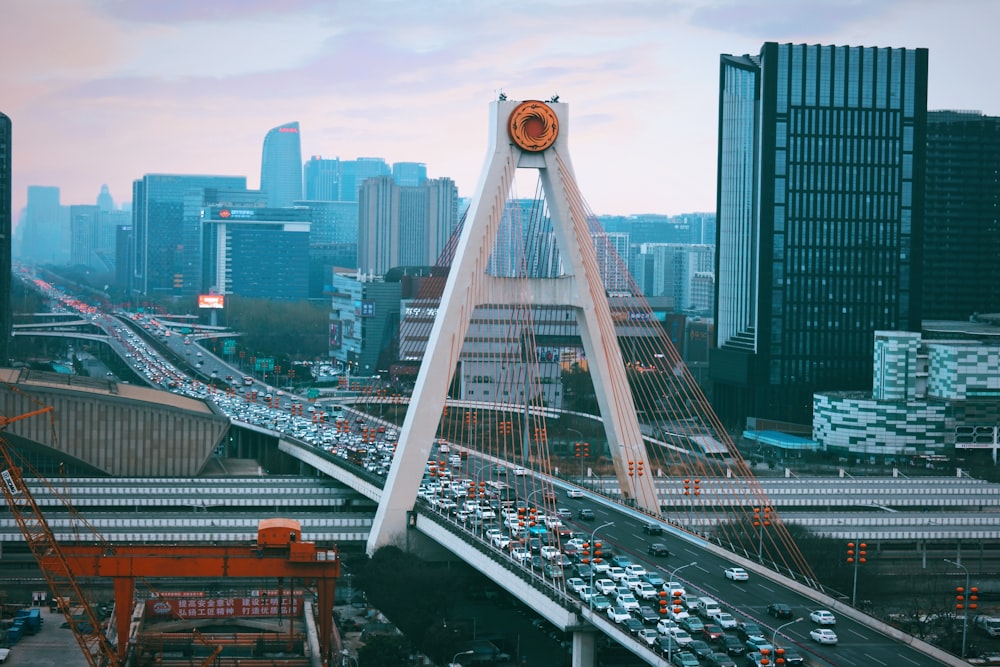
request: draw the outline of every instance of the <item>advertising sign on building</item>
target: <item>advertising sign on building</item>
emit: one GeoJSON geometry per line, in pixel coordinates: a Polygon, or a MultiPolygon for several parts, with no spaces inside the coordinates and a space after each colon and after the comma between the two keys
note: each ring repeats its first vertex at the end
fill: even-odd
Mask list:
{"type": "Polygon", "coordinates": [[[293,597],[287,594],[283,596],[256,596],[210,597],[155,599],[147,600],[145,604],[147,616],[156,617],[164,617],[186,619],[198,619],[244,617],[287,617],[302,614],[303,600],[300,596],[293,597]]]}
{"type": "Polygon", "coordinates": [[[224,295],[216,294],[204,294],[198,296],[198,307],[205,309],[220,309],[224,308],[224,295]]]}

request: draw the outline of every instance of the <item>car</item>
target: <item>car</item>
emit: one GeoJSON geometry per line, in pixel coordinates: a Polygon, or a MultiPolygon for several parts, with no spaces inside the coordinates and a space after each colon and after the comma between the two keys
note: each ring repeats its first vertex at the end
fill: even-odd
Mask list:
{"type": "Polygon", "coordinates": [[[10,648],[0,648],[0,663],[5,663],[10,654],[10,648]]]}
{"type": "Polygon", "coordinates": [[[692,652],[685,650],[681,650],[672,654],[671,660],[671,664],[680,667],[700,667],[700,662],[697,656],[692,652]]]}
{"type": "Polygon", "coordinates": [[[577,513],[577,519],[584,521],[592,521],[596,518],[594,513],[592,509],[586,508],[581,508],[577,513]]]}
{"type": "Polygon", "coordinates": [[[719,641],[722,637],[724,633],[723,629],[719,626],[713,623],[704,623],[701,633],[705,640],[714,643],[719,641]]]}
{"type": "Polygon", "coordinates": [[[766,611],[770,615],[779,619],[793,618],[793,612],[791,607],[787,604],[774,602],[767,605],[766,611]]]}
{"type": "Polygon", "coordinates": [[[714,652],[705,658],[705,663],[707,667],[737,667],[737,664],[728,654],[719,652],[714,652]]]}
{"type": "Polygon", "coordinates": [[[649,555],[653,556],[662,557],[666,557],[670,556],[670,552],[666,545],[662,543],[653,543],[648,546],[647,551],[649,555]]]}
{"type": "Polygon", "coordinates": [[[638,610],[640,606],[638,601],[630,592],[625,594],[618,594],[616,601],[616,605],[624,608],[628,611],[638,610]]]}
{"type": "Polygon", "coordinates": [[[511,541],[509,537],[505,535],[501,534],[498,535],[494,534],[491,538],[491,542],[494,546],[498,548],[503,549],[508,547],[511,541]]]}
{"type": "Polygon", "coordinates": [[[703,640],[697,639],[693,639],[685,649],[688,650],[695,654],[700,659],[704,659],[714,651],[708,643],[703,640]]]}
{"type": "Polygon", "coordinates": [[[637,635],[639,631],[645,629],[645,627],[641,620],[638,619],[633,616],[627,620],[622,623],[624,627],[630,634],[637,635]]]}
{"type": "Polygon", "coordinates": [[[805,657],[795,649],[788,647],[775,647],[775,653],[776,657],[784,659],[784,665],[805,665],[805,657]]]}
{"type": "Polygon", "coordinates": [[[512,558],[522,564],[526,563],[531,560],[531,555],[530,550],[523,547],[517,547],[511,550],[511,554],[512,558]]]}
{"type": "Polygon", "coordinates": [[[642,577],[644,581],[657,588],[661,587],[665,582],[664,578],[660,573],[651,570],[647,572],[647,574],[642,577]]]}
{"type": "Polygon", "coordinates": [[[660,635],[654,628],[645,628],[645,627],[636,633],[638,639],[643,642],[648,646],[653,647],[660,635]]]}
{"type": "Polygon", "coordinates": [[[662,590],[667,593],[671,597],[679,597],[687,595],[686,590],[682,583],[673,581],[663,583],[662,590]]]}
{"type": "Polygon", "coordinates": [[[608,568],[606,573],[608,577],[617,582],[623,579],[626,575],[624,569],[621,567],[616,566],[612,566],[608,568]]]}
{"type": "Polygon", "coordinates": [[[631,558],[623,554],[617,554],[612,557],[612,565],[623,569],[633,564],[633,562],[631,558]]]}
{"type": "Polygon", "coordinates": [[[679,599],[683,607],[690,612],[694,612],[697,610],[699,598],[698,596],[685,593],[681,595],[679,599]]]}
{"type": "Polygon", "coordinates": [[[568,520],[572,519],[572,513],[569,509],[563,508],[558,508],[556,511],[556,516],[561,520],[568,520]]]}
{"type": "Polygon", "coordinates": [[[646,582],[642,581],[637,584],[633,589],[635,596],[645,601],[656,600],[658,597],[658,592],[654,586],[646,582]]]}
{"type": "Polygon", "coordinates": [[[513,474],[516,476],[527,476],[529,471],[524,467],[518,466],[513,469],[513,474]]]}
{"type": "Polygon", "coordinates": [[[584,497],[584,492],[579,489],[570,489],[566,491],[566,496],[569,498],[580,498],[584,497]]]}
{"type": "Polygon", "coordinates": [[[630,575],[640,577],[644,576],[648,572],[643,565],[634,563],[629,565],[624,568],[627,574],[630,575]]]}
{"type": "Polygon", "coordinates": [[[660,535],[664,534],[664,530],[663,526],[655,523],[645,523],[643,527],[643,531],[647,534],[654,535],[660,535]]]}
{"type": "Polygon", "coordinates": [[[752,622],[747,621],[738,623],[737,627],[737,631],[740,637],[747,639],[751,637],[764,637],[764,631],[760,626],[752,622]]]}
{"type": "Polygon", "coordinates": [[[838,640],[837,636],[833,630],[828,628],[813,628],[809,633],[811,639],[818,643],[826,645],[836,645],[838,640]]]}
{"type": "Polygon", "coordinates": [[[747,653],[746,660],[746,664],[749,667],[770,667],[771,663],[771,658],[759,651],[752,651],[747,653]]]}
{"type": "Polygon", "coordinates": [[[595,573],[606,573],[610,567],[610,565],[607,561],[599,557],[595,557],[597,558],[593,558],[590,564],[593,569],[595,573]]]}
{"type": "Polygon", "coordinates": [[[566,580],[566,585],[567,589],[575,593],[579,594],[580,590],[585,586],[586,586],[586,582],[582,579],[578,577],[572,577],[566,580]]]}
{"type": "Polygon", "coordinates": [[[650,605],[641,605],[639,609],[635,614],[635,616],[648,625],[654,625],[658,623],[660,619],[660,616],[656,610],[650,605]]]}
{"type": "Polygon", "coordinates": [[[594,574],[594,571],[592,567],[589,563],[578,563],[575,567],[578,576],[586,580],[591,580],[594,574]]]}
{"type": "Polygon", "coordinates": [[[596,611],[604,611],[611,607],[611,601],[604,595],[598,594],[589,600],[589,606],[596,611]]]}
{"type": "Polygon", "coordinates": [[[767,638],[755,636],[751,636],[745,641],[744,646],[748,653],[759,652],[769,656],[773,651],[773,646],[767,638]]]}
{"type": "Polygon", "coordinates": [[[724,629],[735,629],[737,626],[737,619],[731,614],[724,611],[719,611],[711,616],[711,620],[724,629]]]}
{"type": "Polygon", "coordinates": [[[613,580],[606,578],[600,578],[595,581],[593,585],[598,592],[605,595],[615,592],[617,587],[613,580]]]}
{"type": "Polygon", "coordinates": [[[743,655],[745,651],[744,643],[740,641],[738,637],[728,633],[724,633],[719,642],[719,645],[725,650],[727,654],[735,656],[743,655]]]}
{"type": "Polygon", "coordinates": [[[688,616],[679,620],[678,621],[678,625],[693,636],[701,634],[704,624],[701,619],[695,616],[688,616]]]}
{"type": "Polygon", "coordinates": [[[656,628],[659,633],[665,635],[669,634],[670,630],[677,627],[677,623],[669,619],[664,618],[660,618],[656,624],[656,628]]]}
{"type": "Polygon", "coordinates": [[[624,607],[618,606],[609,606],[606,612],[609,619],[615,623],[622,623],[631,618],[630,614],[624,607]]]}
{"type": "Polygon", "coordinates": [[[745,569],[738,567],[732,567],[725,569],[724,573],[726,578],[732,581],[749,581],[749,576],[745,569]]]}
{"type": "Polygon", "coordinates": [[[551,560],[560,553],[557,547],[549,545],[545,545],[540,548],[540,555],[547,560],[551,560]]]}
{"type": "Polygon", "coordinates": [[[596,595],[598,594],[596,590],[592,586],[584,585],[577,592],[582,601],[587,602],[596,595]]]}
{"type": "Polygon", "coordinates": [[[688,645],[693,639],[689,633],[680,627],[672,627],[674,628],[669,628],[667,634],[673,637],[676,642],[682,647],[688,645]]]}
{"type": "Polygon", "coordinates": [[[544,576],[553,579],[562,579],[564,575],[564,571],[562,566],[554,563],[550,563],[545,565],[543,570],[544,576]]]}
{"type": "Polygon", "coordinates": [[[530,567],[533,569],[538,570],[542,569],[545,565],[545,561],[537,554],[532,554],[530,561],[530,567]]]}
{"type": "Polygon", "coordinates": [[[677,642],[671,636],[660,634],[655,643],[654,648],[661,654],[665,656],[670,655],[681,650],[681,648],[677,642]]]}
{"type": "Polygon", "coordinates": [[[829,626],[836,625],[836,618],[833,613],[827,610],[815,610],[810,612],[809,617],[810,621],[822,626],[829,626]]]}

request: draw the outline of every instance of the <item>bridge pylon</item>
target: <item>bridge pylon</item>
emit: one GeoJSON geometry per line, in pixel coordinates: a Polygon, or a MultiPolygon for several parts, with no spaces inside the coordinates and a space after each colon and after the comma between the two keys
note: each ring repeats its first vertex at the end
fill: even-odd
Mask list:
{"type": "Polygon", "coordinates": [[[571,165],[568,149],[568,104],[555,102],[500,100],[490,103],[490,143],[486,164],[461,233],[400,433],[397,448],[375,516],[367,546],[369,554],[387,544],[405,545],[404,535],[429,456],[474,309],[486,305],[512,306],[537,305],[566,307],[574,313],[590,372],[623,499],[658,515],[660,509],[651,474],[636,474],[632,465],[646,460],[645,447],[608,300],[608,289],[601,277],[593,235],[571,165]],[[488,270],[503,226],[505,209],[519,169],[536,170],[548,208],[563,272],[555,278],[513,279],[488,270]]]}

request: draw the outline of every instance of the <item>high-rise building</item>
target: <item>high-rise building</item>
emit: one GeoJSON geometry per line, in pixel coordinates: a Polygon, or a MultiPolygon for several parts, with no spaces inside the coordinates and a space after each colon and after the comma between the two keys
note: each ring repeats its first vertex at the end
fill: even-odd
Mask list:
{"type": "Polygon", "coordinates": [[[10,358],[13,314],[12,309],[12,219],[12,123],[10,118],[0,112],[0,366],[9,366],[10,358]]]}
{"type": "Polygon", "coordinates": [[[266,134],[263,144],[260,189],[267,194],[269,207],[274,208],[292,206],[294,201],[301,199],[303,195],[302,180],[303,170],[300,135],[298,122],[290,122],[272,129],[266,134]]]}
{"type": "Polygon", "coordinates": [[[969,320],[975,313],[1000,313],[1000,206],[1000,119],[972,111],[939,111],[927,113],[927,151],[925,185],[925,208],[923,318],[927,320],[969,320]]]}
{"type": "Polygon", "coordinates": [[[711,363],[716,408],[726,423],[737,425],[748,416],[810,424],[814,391],[862,389],[871,386],[873,337],[876,330],[920,331],[921,268],[928,53],[926,49],[806,45],[765,43],[758,55],[721,56],[718,156],[715,349],[711,363]]]}
{"type": "Polygon", "coordinates": [[[380,276],[395,266],[427,266],[435,264],[457,224],[457,189],[453,181],[447,178],[429,179],[420,187],[404,187],[397,185],[390,176],[366,179],[362,186],[359,204],[358,267],[362,273],[380,276]]]}
{"type": "Polygon", "coordinates": [[[180,295],[188,284],[188,289],[197,289],[197,279],[200,262],[200,249],[184,247],[199,242],[191,222],[186,233],[185,219],[197,218],[201,207],[216,200],[214,193],[206,195],[207,191],[246,190],[246,177],[240,176],[176,175],[172,174],[148,174],[133,183],[133,241],[131,246],[132,292],[143,295],[180,295]]]}
{"type": "Polygon", "coordinates": [[[19,231],[21,242],[18,257],[26,262],[38,264],[66,264],[70,258],[70,236],[68,211],[60,205],[60,188],[52,186],[31,185],[27,189],[27,203],[19,231]]]}
{"type": "Polygon", "coordinates": [[[397,185],[412,187],[422,186],[427,179],[427,172],[425,163],[401,162],[397,162],[392,164],[392,176],[397,185]]]}

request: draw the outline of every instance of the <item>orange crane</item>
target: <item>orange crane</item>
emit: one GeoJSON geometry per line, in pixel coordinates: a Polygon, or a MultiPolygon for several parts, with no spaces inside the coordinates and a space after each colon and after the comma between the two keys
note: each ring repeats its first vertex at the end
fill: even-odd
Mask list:
{"type": "MultiPolygon", "coordinates": [[[[290,519],[264,519],[259,522],[256,543],[249,545],[158,544],[114,546],[100,538],[96,543],[59,545],[29,490],[24,483],[6,440],[0,436],[0,457],[6,468],[0,472],[0,485],[17,523],[51,589],[53,597],[67,599],[72,594],[82,601],[86,600],[77,581],[77,577],[108,577],[113,579],[117,640],[117,648],[109,641],[91,605],[83,604],[85,619],[75,618],[67,605],[60,605],[91,667],[123,665],[127,659],[132,609],[136,578],[240,578],[285,577],[313,583],[317,592],[317,614],[320,654],[326,662],[331,647],[335,584],[340,572],[340,558],[335,549],[319,547],[313,542],[302,541],[300,522],[290,519]]],[[[14,417],[0,417],[0,431],[16,421],[52,411],[50,406],[14,417]]],[[[70,502],[52,488],[51,492],[73,511],[70,502]]]]}

